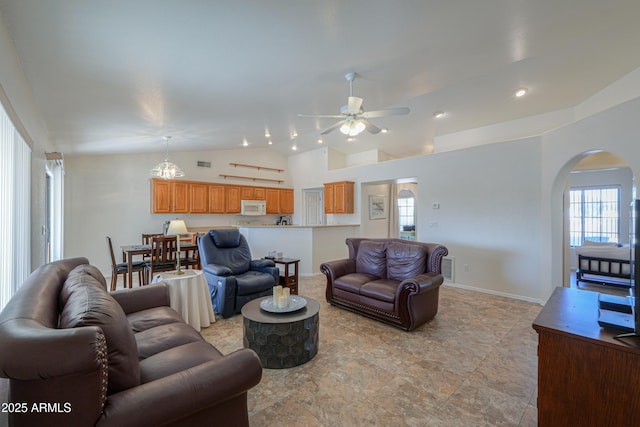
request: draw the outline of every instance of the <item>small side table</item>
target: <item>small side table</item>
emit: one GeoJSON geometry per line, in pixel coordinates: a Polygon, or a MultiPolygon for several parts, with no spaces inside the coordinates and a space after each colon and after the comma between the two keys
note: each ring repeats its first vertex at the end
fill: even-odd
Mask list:
{"type": "Polygon", "coordinates": [[[280,285],[290,288],[291,294],[298,295],[298,267],[299,259],[285,258],[276,258],[272,260],[277,264],[280,264],[284,265],[284,276],[280,276],[280,285]],[[294,266],[291,268],[290,272],[290,266],[294,266]]]}

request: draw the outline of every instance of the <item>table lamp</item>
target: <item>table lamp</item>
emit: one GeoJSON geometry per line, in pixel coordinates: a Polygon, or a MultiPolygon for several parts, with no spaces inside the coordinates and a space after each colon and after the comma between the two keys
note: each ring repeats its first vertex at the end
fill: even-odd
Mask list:
{"type": "Polygon", "coordinates": [[[185,273],[181,271],[180,258],[181,251],[180,246],[180,236],[188,233],[184,220],[171,220],[168,227],[166,235],[170,236],[175,235],[177,242],[177,268],[176,275],[181,275],[185,273]]]}

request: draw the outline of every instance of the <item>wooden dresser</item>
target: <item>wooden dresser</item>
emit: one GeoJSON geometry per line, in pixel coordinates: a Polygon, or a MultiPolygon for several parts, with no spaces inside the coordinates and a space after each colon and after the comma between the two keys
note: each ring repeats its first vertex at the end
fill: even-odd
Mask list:
{"type": "Polygon", "coordinates": [[[598,324],[598,293],[565,288],[556,288],[551,297],[534,322],[533,327],[539,334],[538,357],[538,426],[640,426],[640,347],[640,339],[634,337],[628,346],[613,338],[618,332],[602,329],[598,324]]]}

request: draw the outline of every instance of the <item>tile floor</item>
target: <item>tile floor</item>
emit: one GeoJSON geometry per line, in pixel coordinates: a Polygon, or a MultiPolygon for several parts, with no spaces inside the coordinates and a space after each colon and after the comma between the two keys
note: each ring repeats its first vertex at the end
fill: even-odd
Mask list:
{"type": "MultiPolygon", "coordinates": [[[[250,391],[248,398],[250,421],[252,426],[516,426],[536,426],[537,335],[530,325],[542,307],[536,304],[445,286],[441,288],[439,313],[434,320],[409,333],[331,306],[324,299],[325,281],[323,275],[301,279],[300,294],[320,301],[320,342],[318,355],[311,361],[298,367],[282,370],[264,369],[261,383],[250,391]]],[[[219,319],[210,327],[201,331],[204,337],[226,354],[242,347],[242,316],[237,315],[229,319],[219,319]]]]}

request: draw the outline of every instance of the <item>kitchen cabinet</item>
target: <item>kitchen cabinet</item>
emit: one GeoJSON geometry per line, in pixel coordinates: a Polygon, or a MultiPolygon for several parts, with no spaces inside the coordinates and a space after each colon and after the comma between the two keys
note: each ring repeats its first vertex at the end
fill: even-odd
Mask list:
{"type": "Polygon", "coordinates": [[[325,213],[336,214],[341,214],[354,213],[354,182],[350,181],[340,181],[342,182],[326,183],[324,185],[325,213]]]}
{"type": "Polygon", "coordinates": [[[280,192],[281,190],[273,188],[267,188],[265,190],[266,210],[267,214],[280,214],[280,192]]]}
{"type": "Polygon", "coordinates": [[[265,188],[259,187],[245,186],[241,186],[241,200],[265,200],[265,188]]]}
{"type": "Polygon", "coordinates": [[[155,214],[180,213],[185,214],[239,214],[241,210],[241,200],[267,200],[267,214],[292,214],[294,208],[293,189],[287,189],[221,184],[207,182],[176,180],[167,180],[151,178],[151,211],[155,214]]]}
{"type": "Polygon", "coordinates": [[[294,214],[294,195],[292,189],[280,189],[279,191],[280,213],[285,214],[294,214]]]}
{"type": "Polygon", "coordinates": [[[152,213],[188,213],[190,210],[189,183],[181,181],[168,181],[157,179],[152,179],[152,213]]]}
{"type": "Polygon", "coordinates": [[[192,183],[189,185],[190,189],[190,213],[208,213],[209,209],[209,189],[207,183],[192,183]]]}
{"type": "Polygon", "coordinates": [[[208,213],[217,214],[221,214],[225,213],[225,205],[226,197],[225,190],[226,190],[224,185],[208,184],[208,213]]]}
{"type": "Polygon", "coordinates": [[[226,200],[225,213],[229,213],[238,214],[241,212],[241,186],[226,186],[226,192],[225,190],[226,200]]]}

